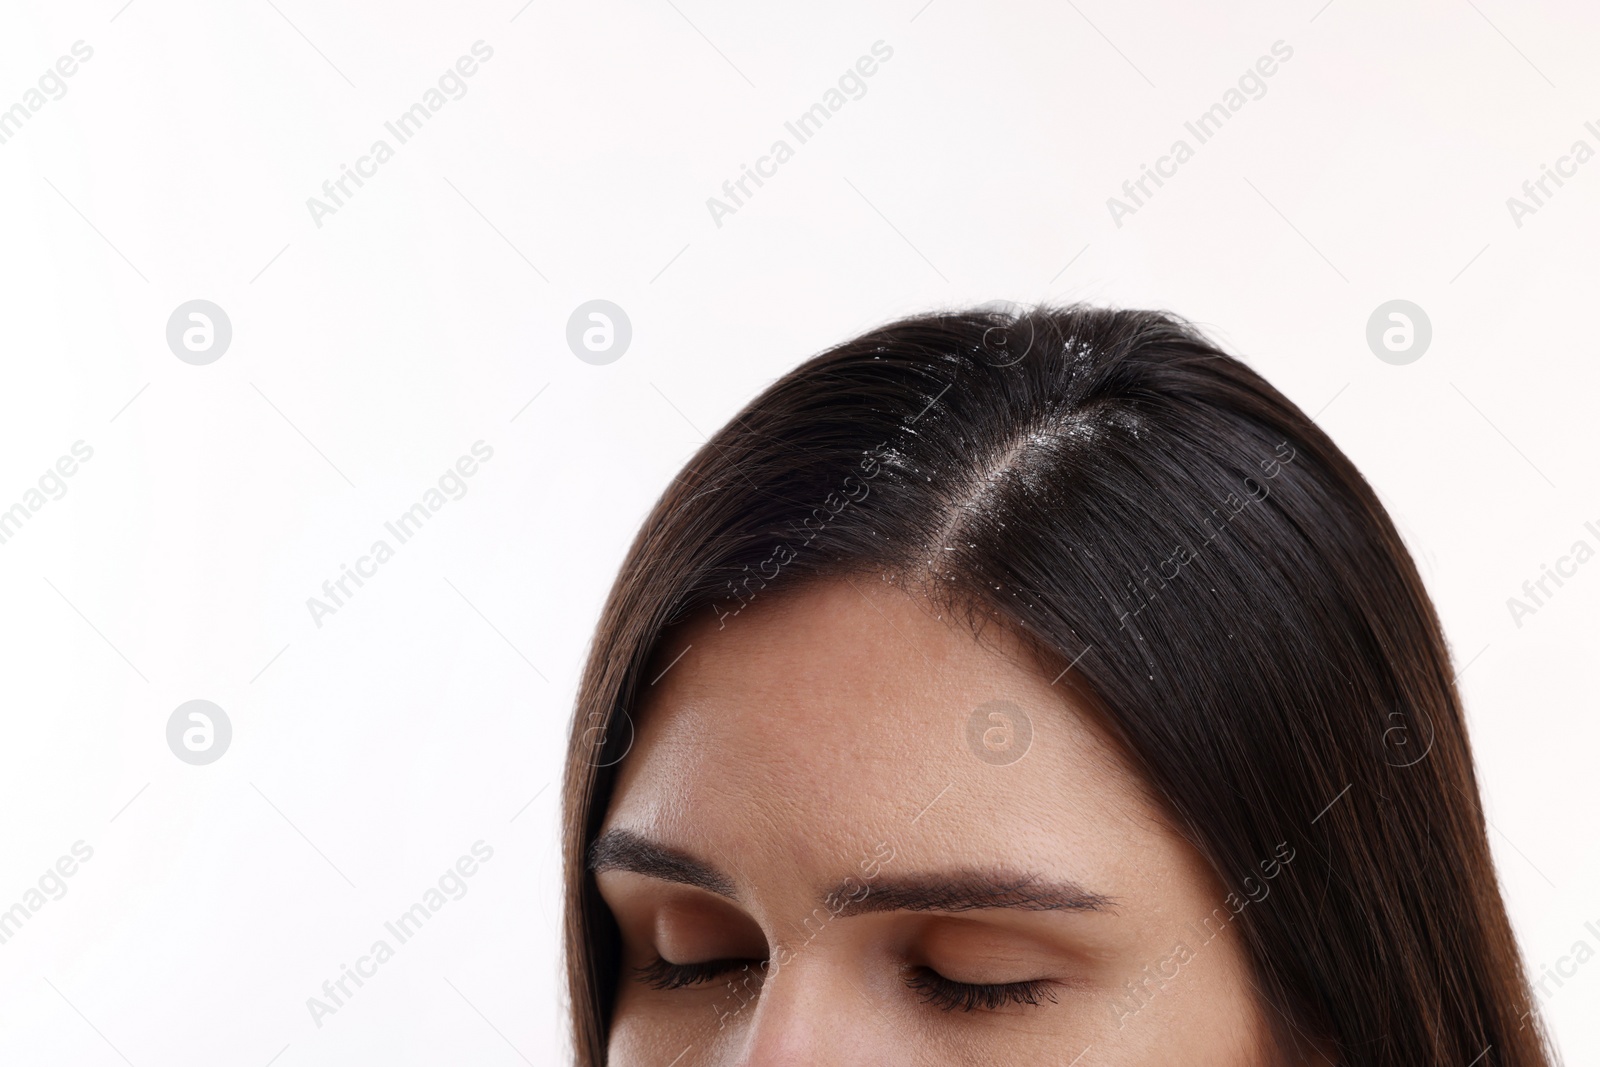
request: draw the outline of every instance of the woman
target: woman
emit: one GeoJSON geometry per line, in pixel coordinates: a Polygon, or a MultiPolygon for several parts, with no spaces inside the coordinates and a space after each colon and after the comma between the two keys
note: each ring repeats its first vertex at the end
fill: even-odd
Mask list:
{"type": "Polygon", "coordinates": [[[1495,877],[1459,698],[1441,628],[1411,558],[1370,486],[1317,426],[1264,380],[1169,314],[1072,306],[1019,313],[988,308],[900,320],[820,354],[772,385],[699,450],[644,522],[603,613],[579,694],[564,791],[568,970],[579,1064],[1372,1064],[1545,1065],[1549,1060],[1495,877]]]}

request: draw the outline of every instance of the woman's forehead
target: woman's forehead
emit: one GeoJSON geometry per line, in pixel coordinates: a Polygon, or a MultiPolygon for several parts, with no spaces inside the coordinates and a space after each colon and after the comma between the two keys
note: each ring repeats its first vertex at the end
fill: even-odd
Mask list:
{"type": "Polygon", "coordinates": [[[1021,866],[1039,854],[1080,855],[1103,850],[1108,840],[1126,845],[1169,839],[1141,785],[1060,686],[1009,651],[929,612],[927,606],[897,591],[823,582],[764,611],[753,609],[726,627],[703,626],[682,633],[685,649],[640,705],[635,744],[621,768],[608,823],[649,828],[686,843],[706,839],[750,857],[782,851],[786,862],[820,876],[894,828],[908,844],[988,862],[1021,866]]]}

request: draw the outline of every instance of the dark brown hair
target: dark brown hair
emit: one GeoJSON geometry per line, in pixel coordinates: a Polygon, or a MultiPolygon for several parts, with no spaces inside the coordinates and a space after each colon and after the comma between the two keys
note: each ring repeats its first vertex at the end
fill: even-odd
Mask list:
{"type": "Polygon", "coordinates": [[[564,782],[565,946],[578,1064],[602,1065],[618,972],[618,932],[585,864],[633,733],[630,718],[646,664],[668,628],[698,612],[727,621],[746,604],[821,577],[883,572],[1006,625],[1095,696],[1110,731],[1183,832],[1230,888],[1285,841],[1296,850],[1294,877],[1278,880],[1270,907],[1246,908],[1237,918],[1280,1048],[1305,1047],[1311,1034],[1345,1065],[1491,1064],[1531,1067],[1550,1063],[1496,879],[1458,692],[1441,628],[1411,557],[1372,489],[1330,439],[1289,400],[1187,323],[1163,312],[1072,307],[961,310],[895,321],[818,355],[771,385],[697,452],[644,521],[604,609],[581,681],[564,782]]]}

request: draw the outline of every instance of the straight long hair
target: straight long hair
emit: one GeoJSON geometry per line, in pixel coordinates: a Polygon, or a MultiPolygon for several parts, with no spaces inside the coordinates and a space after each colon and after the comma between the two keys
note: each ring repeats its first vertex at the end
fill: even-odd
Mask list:
{"type": "Polygon", "coordinates": [[[631,715],[646,665],[671,626],[698,615],[726,624],[748,605],[829,577],[882,573],[948,605],[1004,624],[1091,696],[1103,725],[1225,886],[1236,889],[1284,841],[1295,850],[1294,874],[1275,883],[1272,904],[1240,911],[1238,927],[1280,1049],[1326,1047],[1343,1065],[1463,1064],[1539,1067],[1552,1063],[1500,893],[1454,674],[1441,628],[1412,558],[1369,484],[1314,422],[1249,368],[1170,313],[1075,306],[1023,309],[981,308],[903,318],[819,354],[772,384],[699,449],[655,505],[632,544],[602,613],[580,685],[563,782],[564,940],[574,1040],[579,1067],[602,1067],[619,971],[619,935],[585,862],[633,737],[631,715]]]}

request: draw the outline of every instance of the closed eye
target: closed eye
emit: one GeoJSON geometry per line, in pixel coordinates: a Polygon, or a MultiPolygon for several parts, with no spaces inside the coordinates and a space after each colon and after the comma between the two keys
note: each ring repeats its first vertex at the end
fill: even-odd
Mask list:
{"type": "MultiPolygon", "coordinates": [[[[1037,1006],[1045,1001],[1056,1003],[1057,997],[1052,983],[1044,979],[1007,983],[967,983],[954,981],[925,966],[911,968],[904,980],[906,985],[919,993],[923,1001],[945,1011],[994,1011],[1011,1004],[1037,1006]]],[[[658,990],[673,990],[707,983],[724,975],[749,970],[751,961],[738,959],[720,959],[693,963],[677,964],[658,957],[649,964],[633,969],[637,979],[658,990]]],[[[758,988],[764,974],[755,980],[758,988]]]]}
{"type": "Polygon", "coordinates": [[[749,970],[751,961],[739,959],[721,959],[695,963],[677,964],[658,958],[649,964],[634,969],[635,978],[656,989],[671,990],[708,982],[722,975],[743,970],[749,970]]]}
{"type": "Polygon", "coordinates": [[[904,980],[906,984],[920,993],[924,1001],[946,1011],[993,1011],[1010,1004],[1039,1005],[1043,999],[1056,1004],[1057,998],[1052,983],[1046,980],[1035,980],[1007,983],[964,983],[951,980],[924,966],[912,968],[904,980]]]}

